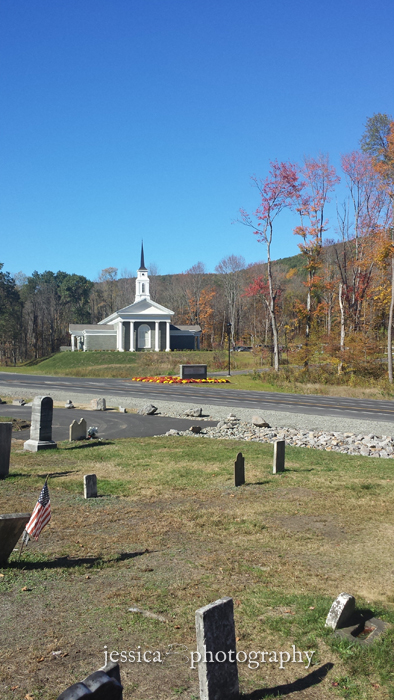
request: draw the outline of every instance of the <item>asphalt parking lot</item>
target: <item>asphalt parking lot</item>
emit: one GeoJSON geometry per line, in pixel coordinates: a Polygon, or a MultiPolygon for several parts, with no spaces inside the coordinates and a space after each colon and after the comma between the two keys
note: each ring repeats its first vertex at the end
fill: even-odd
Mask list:
{"type": "MultiPolygon", "coordinates": [[[[97,437],[104,439],[112,439],[138,437],[150,437],[164,434],[171,429],[180,430],[187,430],[193,425],[200,425],[204,427],[217,425],[217,421],[202,421],[197,418],[172,418],[160,415],[144,416],[133,413],[120,414],[117,410],[95,411],[75,409],[53,408],[52,439],[59,442],[69,439],[69,427],[72,421],[85,418],[88,427],[94,427],[98,428],[97,437]]],[[[0,416],[7,416],[12,418],[30,421],[31,417],[31,406],[16,406],[3,403],[0,407],[0,416]]],[[[25,440],[29,439],[30,435],[29,429],[13,431],[13,438],[25,440]]]]}

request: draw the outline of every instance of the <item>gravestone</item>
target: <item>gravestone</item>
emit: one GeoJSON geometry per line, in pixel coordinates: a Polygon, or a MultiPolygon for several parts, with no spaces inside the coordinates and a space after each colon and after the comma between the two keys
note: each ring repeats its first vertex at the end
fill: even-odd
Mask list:
{"type": "Polygon", "coordinates": [[[106,402],[105,398],[95,398],[97,399],[92,399],[90,405],[92,410],[99,411],[105,411],[106,409],[106,402]]]}
{"type": "Polygon", "coordinates": [[[234,470],[235,484],[236,487],[243,485],[245,482],[245,459],[240,451],[237,456],[234,466],[234,470]]]}
{"type": "Polygon", "coordinates": [[[341,593],[333,603],[326,619],[325,626],[336,630],[337,628],[344,627],[346,623],[353,614],[355,610],[355,606],[356,602],[354,597],[352,595],[345,593],[341,593]]]}
{"type": "Polygon", "coordinates": [[[201,364],[196,365],[188,364],[180,364],[180,373],[179,375],[181,379],[207,379],[207,365],[201,364]]]}
{"type": "Polygon", "coordinates": [[[12,422],[0,422],[0,479],[3,479],[7,477],[9,473],[9,467],[11,446],[12,432],[12,422]]]}
{"type": "Polygon", "coordinates": [[[123,695],[122,692],[123,688],[121,684],[119,664],[109,663],[106,666],[90,675],[81,682],[71,686],[58,696],[57,700],[78,700],[86,697],[89,700],[122,700],[123,695]]]}
{"type": "Polygon", "coordinates": [[[200,692],[200,700],[239,700],[239,692],[238,672],[236,658],[236,650],[235,629],[233,611],[233,600],[227,596],[197,610],[195,615],[196,619],[197,651],[199,655],[198,668],[200,692]]]}
{"type": "Polygon", "coordinates": [[[70,399],[68,399],[65,404],[65,408],[68,409],[73,409],[75,408],[74,405],[70,399]]]}
{"type": "Polygon", "coordinates": [[[91,498],[97,498],[97,476],[94,474],[84,475],[84,499],[91,498]]]}
{"type": "Polygon", "coordinates": [[[273,474],[281,473],[285,471],[285,440],[278,440],[274,442],[274,447],[273,470],[273,474]]]}
{"type": "Polygon", "coordinates": [[[12,401],[12,405],[23,406],[25,405],[25,403],[24,399],[15,399],[12,401]]]}
{"type": "Polygon", "coordinates": [[[85,419],[82,417],[78,423],[75,419],[70,425],[69,430],[69,441],[72,441],[86,439],[87,433],[87,424],[85,419]]]}
{"type": "Polygon", "coordinates": [[[31,425],[30,432],[30,439],[24,443],[24,449],[30,451],[34,452],[45,449],[57,448],[57,443],[52,440],[53,399],[49,396],[36,396],[32,403],[31,425]]]}
{"type": "Polygon", "coordinates": [[[119,406],[119,413],[127,413],[126,408],[124,407],[119,406]]]}
{"type": "Polygon", "coordinates": [[[14,549],[30,518],[30,513],[16,513],[14,514],[6,514],[0,515],[0,566],[4,566],[7,562],[8,558],[14,549]]]}

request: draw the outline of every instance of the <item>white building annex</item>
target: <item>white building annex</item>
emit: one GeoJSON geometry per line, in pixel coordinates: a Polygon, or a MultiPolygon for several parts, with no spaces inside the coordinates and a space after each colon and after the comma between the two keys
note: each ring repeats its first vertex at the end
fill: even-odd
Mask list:
{"type": "Polygon", "coordinates": [[[144,262],[144,253],[142,244],[140,266],[137,272],[135,300],[132,304],[111,314],[97,324],[70,324],[69,329],[71,336],[71,348],[73,352],[78,349],[85,351],[94,350],[141,351],[162,351],[194,349],[200,349],[201,326],[175,326],[170,323],[174,312],[162,306],[150,298],[148,272],[144,262]]]}

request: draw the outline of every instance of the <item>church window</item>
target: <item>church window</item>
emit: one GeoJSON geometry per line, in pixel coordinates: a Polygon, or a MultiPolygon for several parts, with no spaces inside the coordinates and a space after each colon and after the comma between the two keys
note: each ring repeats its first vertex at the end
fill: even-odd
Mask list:
{"type": "Polygon", "coordinates": [[[146,293],[145,292],[145,285],[146,284],[142,283],[142,294],[146,293]]]}
{"type": "Polygon", "coordinates": [[[138,329],[138,348],[151,348],[151,331],[150,327],[146,324],[142,324],[138,329]]]}

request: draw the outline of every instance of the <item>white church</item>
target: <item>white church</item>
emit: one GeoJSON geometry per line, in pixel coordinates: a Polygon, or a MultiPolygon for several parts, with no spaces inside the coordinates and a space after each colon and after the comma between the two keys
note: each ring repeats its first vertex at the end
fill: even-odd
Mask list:
{"type": "Polygon", "coordinates": [[[162,306],[150,298],[148,270],[145,266],[143,244],[141,244],[141,264],[137,272],[135,300],[132,304],[111,314],[97,324],[70,324],[69,329],[71,336],[71,351],[79,350],[88,351],[98,350],[131,351],[150,351],[191,350],[200,349],[200,342],[201,330],[200,326],[175,326],[171,322],[174,312],[162,306]]]}

